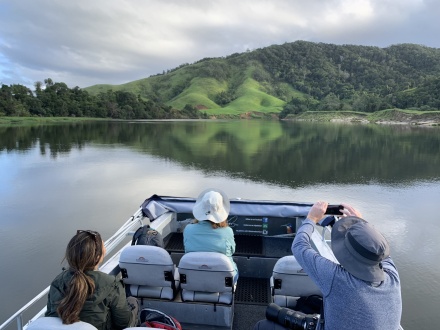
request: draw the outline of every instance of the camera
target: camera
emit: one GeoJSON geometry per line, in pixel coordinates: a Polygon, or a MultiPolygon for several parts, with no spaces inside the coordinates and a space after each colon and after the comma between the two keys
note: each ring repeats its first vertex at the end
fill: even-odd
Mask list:
{"type": "Polygon", "coordinates": [[[312,330],[316,329],[319,319],[319,314],[306,314],[301,312],[286,308],[281,307],[273,303],[270,303],[266,310],[266,318],[271,321],[275,322],[289,329],[300,330],[312,330]]]}
{"type": "Polygon", "coordinates": [[[328,205],[327,209],[325,213],[325,214],[330,215],[341,215],[343,214],[341,210],[345,208],[341,205],[328,205]]]}

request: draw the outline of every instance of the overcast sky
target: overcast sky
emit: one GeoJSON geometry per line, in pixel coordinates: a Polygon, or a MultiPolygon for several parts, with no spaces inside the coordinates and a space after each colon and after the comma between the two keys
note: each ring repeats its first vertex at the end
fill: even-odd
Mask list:
{"type": "Polygon", "coordinates": [[[120,84],[147,77],[173,68],[183,63],[192,63],[205,57],[219,57],[273,45],[301,40],[339,44],[369,45],[383,47],[401,43],[413,43],[440,48],[440,0],[212,0],[0,0],[0,84],[20,84],[32,87],[35,82],[50,78],[56,82],[64,82],[70,87],[86,87],[96,84],[120,84]]]}

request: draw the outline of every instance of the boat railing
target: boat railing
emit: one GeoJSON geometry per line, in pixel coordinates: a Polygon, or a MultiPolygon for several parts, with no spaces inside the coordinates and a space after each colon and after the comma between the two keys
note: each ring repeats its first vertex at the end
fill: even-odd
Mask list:
{"type": "MultiPolygon", "coordinates": [[[[117,232],[104,242],[106,249],[106,256],[110,255],[113,250],[136,228],[140,225],[143,225],[143,220],[142,209],[140,208],[137,212],[132,215],[117,231],[117,232]]],[[[30,319],[24,325],[23,318],[23,314],[42,299],[47,296],[50,286],[49,286],[41,292],[25,305],[2,324],[0,326],[0,330],[4,330],[15,321],[17,330],[22,330],[27,328],[27,324],[31,322],[44,314],[46,310],[46,306],[39,312],[30,319]]]]}

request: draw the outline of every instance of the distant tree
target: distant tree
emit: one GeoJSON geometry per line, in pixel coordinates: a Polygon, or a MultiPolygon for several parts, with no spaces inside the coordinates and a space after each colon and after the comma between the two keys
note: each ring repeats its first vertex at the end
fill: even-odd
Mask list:
{"type": "Polygon", "coordinates": [[[44,82],[46,86],[47,87],[45,88],[50,87],[53,85],[53,80],[50,78],[46,78],[48,79],[44,79],[44,82]]]}
{"type": "Polygon", "coordinates": [[[320,107],[319,105],[320,110],[329,111],[336,111],[341,110],[342,106],[342,104],[338,97],[333,93],[329,93],[320,103],[320,107]]]}
{"type": "Polygon", "coordinates": [[[16,101],[13,97],[12,93],[12,89],[11,87],[4,84],[2,84],[2,86],[0,90],[0,113],[1,113],[7,116],[13,116],[15,112],[15,105],[16,101]]]}
{"type": "Polygon", "coordinates": [[[388,106],[386,102],[384,102],[382,98],[375,94],[364,92],[365,93],[358,94],[354,97],[353,102],[353,110],[357,111],[368,112],[374,112],[383,109],[387,108],[388,106]]]}
{"type": "Polygon", "coordinates": [[[182,111],[183,112],[183,116],[187,118],[191,118],[194,119],[199,118],[199,114],[197,109],[191,105],[190,104],[186,104],[182,111]]]}
{"type": "Polygon", "coordinates": [[[289,114],[298,114],[306,111],[309,110],[310,99],[294,98],[292,98],[289,102],[284,105],[283,109],[279,115],[279,118],[284,118],[289,114]]]}
{"type": "Polygon", "coordinates": [[[226,91],[222,91],[216,95],[214,101],[219,105],[223,106],[228,104],[234,100],[235,98],[232,90],[228,90],[226,91]]]}
{"type": "Polygon", "coordinates": [[[42,87],[43,83],[40,81],[38,81],[34,83],[35,90],[37,94],[41,92],[42,91],[42,87]]]}

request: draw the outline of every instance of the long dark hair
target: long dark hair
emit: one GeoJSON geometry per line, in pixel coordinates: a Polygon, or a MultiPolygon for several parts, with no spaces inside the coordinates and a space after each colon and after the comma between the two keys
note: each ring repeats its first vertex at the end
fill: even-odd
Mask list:
{"type": "Polygon", "coordinates": [[[69,242],[66,250],[65,257],[69,265],[69,271],[73,273],[70,283],[67,285],[64,298],[60,302],[57,312],[64,324],[71,324],[80,321],[79,315],[87,298],[95,291],[95,284],[92,278],[84,272],[94,270],[100,261],[103,254],[103,243],[100,234],[96,232],[87,230],[78,230],[77,233],[69,242]]]}

